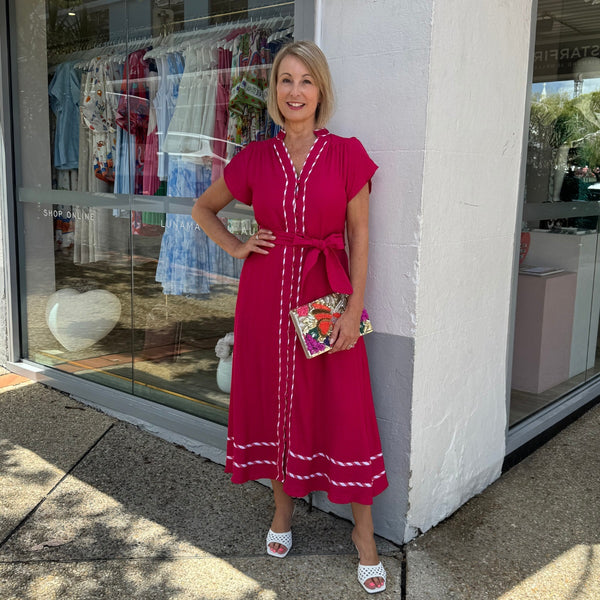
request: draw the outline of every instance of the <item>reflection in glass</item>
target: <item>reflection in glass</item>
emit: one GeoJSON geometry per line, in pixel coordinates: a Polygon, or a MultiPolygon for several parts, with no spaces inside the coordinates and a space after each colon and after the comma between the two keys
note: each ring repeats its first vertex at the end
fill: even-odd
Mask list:
{"type": "MultiPolygon", "coordinates": [[[[15,18],[20,37],[16,63],[22,156],[19,189],[23,280],[25,357],[68,373],[221,422],[227,418],[234,308],[241,265],[206,237],[189,215],[196,197],[222,175],[225,164],[247,143],[273,136],[278,130],[266,112],[265,97],[270,65],[277,50],[293,38],[293,1],[230,1],[157,3],[150,0],[66,3],[59,0],[28,0],[18,4],[15,18]]],[[[257,231],[252,209],[234,202],[220,215],[228,229],[242,239],[257,231]]]]}
{"type": "Polygon", "coordinates": [[[571,0],[558,4],[549,0],[539,0],[530,115],[525,194],[516,313],[510,421],[513,425],[557,400],[600,373],[597,353],[600,307],[600,262],[598,258],[598,224],[600,189],[600,49],[596,41],[600,25],[600,14],[595,7],[571,0]]]}

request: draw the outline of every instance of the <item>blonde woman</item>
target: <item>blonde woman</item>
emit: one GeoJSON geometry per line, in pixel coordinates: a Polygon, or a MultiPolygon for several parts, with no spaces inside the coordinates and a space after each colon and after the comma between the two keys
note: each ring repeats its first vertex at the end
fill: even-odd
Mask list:
{"type": "Polygon", "coordinates": [[[384,591],[386,575],[375,546],[371,508],[373,498],[388,487],[374,410],[365,347],[359,332],[366,283],[368,248],[368,208],[371,179],[377,168],[357,139],[337,136],[324,129],[335,107],[329,66],[321,50],[313,42],[295,42],[281,49],[274,60],[269,87],[268,109],[273,120],[284,128],[275,138],[249,144],[226,167],[223,175],[196,201],[192,216],[212,239],[235,258],[245,259],[240,280],[234,330],[235,340],[226,468],[235,484],[268,477],[272,483],[276,510],[267,537],[267,553],[283,559],[292,547],[293,499],[321,489],[333,503],[351,503],[355,524],[351,537],[359,553],[358,580],[368,593],[384,591]],[[305,356],[289,317],[289,310],[334,291],[349,294],[347,309],[335,323],[331,339],[332,350],[309,360],[305,356]],[[259,231],[244,243],[228,232],[216,215],[234,198],[253,207],[259,231]],[[344,249],[347,234],[349,257],[344,249]]]}

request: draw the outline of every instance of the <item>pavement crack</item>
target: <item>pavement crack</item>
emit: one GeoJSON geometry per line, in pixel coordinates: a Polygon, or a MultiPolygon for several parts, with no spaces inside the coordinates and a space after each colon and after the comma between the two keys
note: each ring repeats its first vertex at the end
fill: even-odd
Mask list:
{"type": "Polygon", "coordinates": [[[404,545],[401,550],[401,575],[400,579],[401,595],[400,593],[401,600],[407,600],[407,563],[406,546],[404,545]]]}
{"type": "Polygon", "coordinates": [[[18,532],[21,528],[36,512],[39,508],[55,490],[74,470],[90,453],[100,442],[113,427],[114,423],[109,426],[81,456],[58,481],[21,520],[0,542],[0,552],[14,534],[18,532]]]}

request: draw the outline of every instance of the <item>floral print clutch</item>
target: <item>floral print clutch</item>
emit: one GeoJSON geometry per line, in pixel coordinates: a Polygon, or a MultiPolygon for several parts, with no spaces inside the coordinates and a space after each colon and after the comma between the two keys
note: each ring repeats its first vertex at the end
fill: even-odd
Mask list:
{"type": "MultiPolygon", "coordinates": [[[[334,324],[344,311],[347,303],[348,295],[340,293],[333,293],[298,307],[290,311],[290,316],[306,356],[309,359],[331,350],[330,337],[334,324]]],[[[373,329],[366,310],[363,310],[360,327],[360,335],[364,335],[373,331],[373,329]]]]}

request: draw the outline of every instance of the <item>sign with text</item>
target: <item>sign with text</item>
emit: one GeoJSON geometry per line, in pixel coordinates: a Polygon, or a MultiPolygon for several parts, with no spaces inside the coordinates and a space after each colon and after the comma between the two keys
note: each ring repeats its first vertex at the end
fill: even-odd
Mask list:
{"type": "MultiPolygon", "coordinates": [[[[595,57],[600,58],[600,44],[598,38],[588,40],[568,41],[562,42],[558,44],[536,46],[534,54],[534,82],[548,80],[564,80],[573,79],[576,72],[576,63],[579,59],[589,57],[595,57]]],[[[597,76],[600,77],[600,71],[597,76]]]]}

